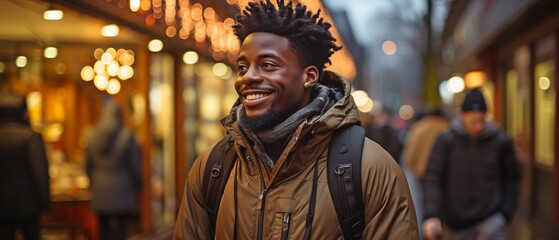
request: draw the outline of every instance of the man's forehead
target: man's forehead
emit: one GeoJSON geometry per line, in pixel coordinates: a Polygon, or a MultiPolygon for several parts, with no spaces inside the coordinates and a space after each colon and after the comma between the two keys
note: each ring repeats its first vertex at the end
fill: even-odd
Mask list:
{"type": "Polygon", "coordinates": [[[255,32],[250,34],[246,37],[241,45],[241,49],[250,47],[273,48],[282,49],[286,49],[290,48],[289,38],[284,37],[273,33],[265,32],[255,32]]]}
{"type": "Polygon", "coordinates": [[[289,40],[285,37],[280,36],[272,33],[262,32],[256,32],[250,34],[243,42],[241,46],[239,54],[239,58],[242,58],[248,55],[255,56],[253,55],[266,57],[267,56],[271,56],[289,53],[296,54],[291,47],[289,40]]]}

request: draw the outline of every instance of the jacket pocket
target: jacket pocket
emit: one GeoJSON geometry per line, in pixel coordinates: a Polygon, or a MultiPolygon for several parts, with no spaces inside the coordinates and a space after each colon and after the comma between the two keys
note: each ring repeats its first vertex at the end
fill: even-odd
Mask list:
{"type": "Polygon", "coordinates": [[[296,207],[296,201],[292,199],[278,199],[276,202],[274,217],[273,228],[272,239],[279,239],[281,240],[288,239],[291,234],[291,229],[295,207],[296,207]]]}
{"type": "Polygon", "coordinates": [[[290,224],[291,218],[291,214],[293,213],[284,213],[283,215],[283,219],[281,236],[281,240],[287,240],[289,236],[290,224]]]}

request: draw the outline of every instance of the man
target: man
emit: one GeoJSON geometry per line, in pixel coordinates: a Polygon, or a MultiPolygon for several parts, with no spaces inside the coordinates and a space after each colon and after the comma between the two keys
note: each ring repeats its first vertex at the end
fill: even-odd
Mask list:
{"type": "MultiPolygon", "coordinates": [[[[322,70],[332,54],[339,49],[329,31],[330,25],[301,5],[294,7],[279,0],[277,9],[270,1],[251,3],[237,19],[234,30],[241,43],[238,59],[238,76],[234,86],[240,99],[233,107],[230,114],[222,119],[222,124],[232,139],[237,158],[230,175],[221,200],[215,227],[215,239],[344,239],[329,190],[326,169],[329,143],[334,130],[348,125],[359,124],[358,110],[350,95],[350,83],[335,73],[322,70]],[[315,204],[314,221],[306,222],[310,204],[315,204]],[[316,189],[316,201],[312,202],[310,193],[316,189]],[[308,224],[313,227],[308,236],[304,237],[308,224]]],[[[366,139],[363,148],[361,173],[365,223],[362,239],[418,239],[418,234],[415,212],[405,177],[396,162],[378,145],[366,139]]],[[[175,229],[175,239],[211,239],[209,223],[202,186],[205,164],[208,158],[209,151],[202,154],[193,164],[186,181],[185,190],[175,229]]]]}
{"type": "Polygon", "coordinates": [[[487,109],[482,92],[475,88],[466,95],[461,108],[462,112],[459,119],[454,120],[451,124],[450,129],[439,136],[432,151],[424,178],[425,190],[424,194],[425,216],[423,227],[424,236],[428,239],[434,239],[441,234],[443,239],[504,239],[504,230],[506,225],[510,220],[515,210],[517,201],[519,177],[518,166],[511,139],[491,122],[487,121],[485,117],[487,109]]]}
{"type": "Polygon", "coordinates": [[[40,134],[33,131],[29,125],[27,117],[27,105],[24,97],[8,92],[0,92],[0,211],[0,239],[13,240],[17,239],[16,231],[20,229],[25,240],[40,240],[40,219],[50,210],[50,180],[48,172],[48,163],[42,138],[40,134]]]}

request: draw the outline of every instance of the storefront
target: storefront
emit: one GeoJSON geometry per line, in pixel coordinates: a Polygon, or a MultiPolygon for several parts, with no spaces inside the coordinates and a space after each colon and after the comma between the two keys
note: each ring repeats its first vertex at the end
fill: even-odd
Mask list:
{"type": "Polygon", "coordinates": [[[559,164],[556,151],[558,138],[557,119],[557,98],[559,70],[559,1],[504,0],[494,1],[454,1],[445,26],[442,62],[447,69],[446,76],[474,71],[484,74],[482,87],[493,102],[493,117],[503,125],[516,144],[517,155],[523,169],[521,186],[519,216],[526,219],[529,224],[515,229],[514,233],[530,238],[547,239],[557,239],[559,222],[559,164]]]}
{"type": "MultiPolygon", "coordinates": [[[[42,133],[46,144],[50,167],[53,208],[50,219],[44,222],[45,230],[66,235],[84,235],[92,239],[97,239],[95,215],[90,207],[89,181],[84,168],[84,150],[87,144],[87,138],[98,119],[105,100],[112,99],[123,109],[124,124],[132,129],[141,148],[143,181],[144,186],[140,195],[137,221],[131,228],[134,233],[146,233],[173,225],[187,171],[197,154],[218,140],[224,134],[218,120],[227,113],[237,97],[233,87],[235,73],[232,68],[238,49],[238,43],[232,32],[233,16],[238,13],[238,6],[245,6],[247,1],[173,1],[145,0],[132,1],[112,0],[60,0],[48,1],[26,0],[0,1],[0,86],[27,96],[31,122],[34,129],[42,133]],[[61,17],[48,20],[47,10],[60,10],[61,17]]],[[[351,55],[345,50],[335,55],[337,66],[331,67],[352,80],[356,71],[351,55]]],[[[323,7],[316,3],[312,3],[314,8],[323,7]]]]}

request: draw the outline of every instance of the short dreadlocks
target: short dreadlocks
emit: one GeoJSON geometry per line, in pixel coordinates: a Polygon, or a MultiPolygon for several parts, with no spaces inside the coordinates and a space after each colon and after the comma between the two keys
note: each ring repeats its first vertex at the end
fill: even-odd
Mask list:
{"type": "Polygon", "coordinates": [[[233,25],[234,33],[242,43],[249,34],[256,32],[269,32],[287,38],[291,46],[299,56],[299,60],[304,67],[312,65],[316,66],[321,74],[327,62],[331,65],[330,56],[334,53],[342,48],[334,43],[336,40],[328,30],[332,25],[326,22],[323,22],[323,18],[319,18],[320,8],[315,15],[311,11],[307,11],[307,7],[298,3],[294,9],[291,1],[286,5],[283,0],[277,0],[277,10],[270,0],[266,0],[258,3],[250,2],[241,15],[237,15],[235,25],[233,25]]]}

